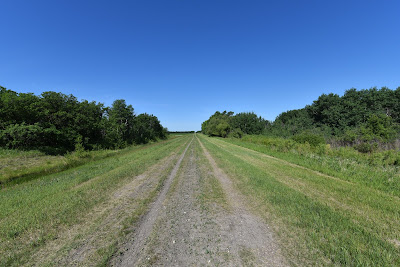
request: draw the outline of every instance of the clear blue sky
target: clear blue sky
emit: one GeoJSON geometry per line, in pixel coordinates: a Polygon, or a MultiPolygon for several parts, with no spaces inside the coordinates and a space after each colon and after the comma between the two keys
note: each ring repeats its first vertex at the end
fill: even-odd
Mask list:
{"type": "Polygon", "coordinates": [[[164,126],[172,130],[199,130],[202,122],[217,110],[253,111],[271,121],[280,113],[287,110],[301,108],[315,100],[320,94],[333,92],[340,94],[352,87],[359,89],[386,86],[395,90],[400,84],[400,1],[350,1],[302,1],[298,0],[288,1],[181,0],[103,1],[41,1],[1,0],[0,5],[1,18],[0,29],[0,85],[19,92],[32,92],[36,94],[49,90],[75,95],[79,99],[96,100],[110,106],[113,100],[123,98],[134,107],[137,113],[147,112],[156,115],[164,126]]]}

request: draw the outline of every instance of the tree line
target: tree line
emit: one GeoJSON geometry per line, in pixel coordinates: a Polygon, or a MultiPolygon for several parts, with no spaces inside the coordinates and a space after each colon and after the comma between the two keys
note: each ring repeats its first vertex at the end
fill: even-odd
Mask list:
{"type": "Polygon", "coordinates": [[[253,112],[244,112],[234,115],[234,112],[230,111],[230,112],[225,111],[221,113],[222,112],[216,111],[209,119],[202,123],[202,132],[210,136],[216,136],[225,137],[229,136],[234,137],[241,137],[245,134],[260,134],[264,132],[267,128],[270,122],[257,115],[253,112]]]}
{"type": "Polygon", "coordinates": [[[132,144],[141,144],[154,140],[166,138],[167,129],[163,127],[157,117],[149,114],[135,114],[133,107],[129,105],[122,99],[115,100],[110,108],[94,101],[90,102],[86,100],[78,101],[75,96],[49,91],[36,96],[32,93],[18,93],[0,86],[0,147],[15,149],[37,149],[52,154],[58,154],[74,150],[77,145],[89,149],[97,149],[122,148],[132,144]]]}
{"type": "Polygon", "coordinates": [[[351,145],[356,146],[361,150],[371,151],[373,145],[394,142],[399,139],[400,123],[400,87],[395,90],[384,87],[380,89],[374,88],[361,90],[357,90],[353,88],[346,91],[342,97],[336,94],[323,94],[310,105],[308,105],[301,109],[284,112],[277,117],[269,130],[269,134],[277,136],[282,136],[287,137],[300,135],[306,132],[321,135],[333,142],[339,143],[342,145],[351,145]]]}
{"type": "Polygon", "coordinates": [[[346,91],[342,97],[336,94],[323,94],[311,104],[301,109],[287,111],[282,113],[272,122],[267,121],[253,113],[240,113],[236,115],[232,112],[217,112],[202,124],[202,132],[211,136],[234,136],[239,137],[243,134],[261,134],[280,137],[291,138],[304,142],[327,141],[341,145],[355,146],[359,151],[368,152],[378,144],[388,144],[398,142],[400,130],[400,87],[395,90],[384,87],[380,89],[375,88],[359,90],[353,88],[346,91]]]}

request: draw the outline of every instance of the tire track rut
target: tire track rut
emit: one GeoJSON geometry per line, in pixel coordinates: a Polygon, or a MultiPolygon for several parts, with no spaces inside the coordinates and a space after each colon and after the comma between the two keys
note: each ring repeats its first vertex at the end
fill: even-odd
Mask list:
{"type": "Polygon", "coordinates": [[[173,181],[176,176],[179,169],[182,161],[188,149],[193,142],[193,138],[186,147],[184,151],[168,177],[159,195],[147,214],[146,214],[141,223],[135,232],[132,242],[128,244],[126,248],[124,253],[119,257],[115,259],[111,264],[115,266],[135,266],[137,260],[140,253],[144,250],[147,239],[152,232],[152,230],[164,201],[166,198],[168,192],[173,181]]]}
{"type": "Polygon", "coordinates": [[[263,221],[249,212],[244,197],[235,189],[232,181],[216,163],[208,151],[197,137],[196,137],[202,149],[212,168],[214,174],[220,182],[223,189],[225,191],[228,203],[232,206],[233,211],[229,216],[225,218],[225,221],[229,223],[229,230],[231,233],[230,237],[232,245],[236,253],[240,255],[243,251],[254,254],[251,265],[264,266],[288,266],[279,248],[274,239],[274,235],[272,231],[263,221]]]}
{"type": "Polygon", "coordinates": [[[112,260],[111,264],[115,266],[284,266],[288,265],[281,253],[272,231],[261,219],[250,212],[246,204],[247,199],[235,189],[232,181],[218,166],[208,151],[198,138],[194,136],[185,149],[167,180],[160,194],[148,213],[143,219],[127,245],[121,249],[123,253],[112,260]],[[212,198],[213,194],[209,185],[212,181],[216,181],[219,192],[217,202],[212,198]],[[212,199],[205,202],[200,199],[205,195],[212,199]]]}

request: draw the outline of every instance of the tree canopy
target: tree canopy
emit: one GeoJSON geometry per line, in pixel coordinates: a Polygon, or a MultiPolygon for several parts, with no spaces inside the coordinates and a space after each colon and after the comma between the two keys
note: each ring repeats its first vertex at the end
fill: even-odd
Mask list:
{"type": "Polygon", "coordinates": [[[240,138],[244,134],[261,134],[266,128],[269,122],[252,112],[244,112],[234,115],[234,112],[230,111],[230,112],[225,111],[221,113],[222,112],[216,111],[207,121],[203,122],[202,127],[202,132],[211,136],[215,136],[226,137],[229,135],[233,135],[240,138]]]}
{"type": "Polygon", "coordinates": [[[75,96],[49,91],[37,96],[31,93],[18,93],[0,86],[0,146],[8,148],[29,149],[39,149],[51,153],[62,153],[73,150],[78,141],[87,149],[102,148],[120,148],[133,143],[145,143],[158,138],[165,138],[167,132],[155,116],[146,114],[136,115],[132,106],[126,104],[125,100],[121,99],[115,100],[111,107],[105,107],[104,104],[86,100],[78,101],[75,96]]]}
{"type": "Polygon", "coordinates": [[[217,112],[202,124],[202,132],[211,136],[218,136],[222,137],[233,136],[240,137],[244,134],[262,134],[283,137],[291,137],[299,142],[318,143],[323,142],[321,138],[334,140],[345,145],[362,145],[364,150],[374,142],[393,142],[400,137],[400,87],[395,90],[384,87],[380,89],[375,88],[359,90],[353,88],[346,91],[342,97],[336,94],[323,94],[311,104],[301,109],[287,111],[279,114],[273,122],[266,121],[252,112],[244,112],[234,115],[234,112],[217,112]]]}
{"type": "MultiPolygon", "coordinates": [[[[368,128],[371,120],[377,120],[376,117],[382,120],[385,116],[391,123],[384,123],[385,127],[391,127],[393,132],[396,127],[400,122],[400,87],[394,90],[384,87],[380,89],[374,88],[356,91],[354,88],[347,90],[342,97],[336,94],[323,94],[310,105],[298,110],[291,110],[280,114],[272,124],[267,133],[275,135],[292,136],[307,130],[318,132],[326,136],[333,136],[337,137],[344,136],[348,131],[356,129],[368,128]]],[[[393,138],[393,135],[385,135],[384,139],[388,139],[393,138]]]]}

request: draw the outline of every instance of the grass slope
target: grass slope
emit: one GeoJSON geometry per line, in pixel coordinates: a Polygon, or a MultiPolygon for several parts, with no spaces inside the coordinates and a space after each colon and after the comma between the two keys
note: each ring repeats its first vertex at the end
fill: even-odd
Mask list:
{"type": "Polygon", "coordinates": [[[26,182],[48,174],[60,172],[71,168],[79,166],[92,161],[101,159],[121,153],[124,153],[130,150],[130,148],[123,150],[107,150],[75,152],[70,153],[63,156],[55,156],[47,155],[39,151],[29,151],[11,150],[1,149],[0,147],[0,188],[2,188],[26,182]]]}
{"type": "Polygon", "coordinates": [[[317,148],[311,149],[309,145],[297,144],[297,148],[292,148],[288,147],[284,144],[287,140],[275,138],[275,139],[263,136],[247,136],[244,141],[237,139],[224,139],[224,141],[282,159],[338,178],[355,183],[377,189],[399,197],[400,197],[400,167],[387,164],[385,164],[385,157],[388,161],[391,155],[396,156],[392,151],[386,151],[381,153],[363,154],[348,148],[332,149],[327,149],[325,145],[317,148]],[[318,148],[325,150],[318,152],[318,148]]]}

